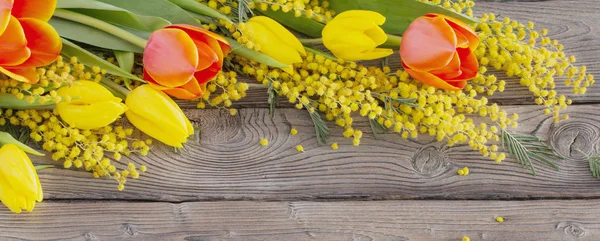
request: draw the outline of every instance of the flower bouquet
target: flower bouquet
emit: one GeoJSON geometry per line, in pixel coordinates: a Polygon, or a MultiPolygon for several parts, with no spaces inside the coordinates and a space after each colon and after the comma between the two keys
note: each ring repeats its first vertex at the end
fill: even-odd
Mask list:
{"type": "MultiPolygon", "coordinates": [[[[190,102],[199,108],[220,108],[235,116],[234,102],[242,99],[250,88],[263,89],[271,112],[275,113],[280,98],[309,113],[315,128],[315,142],[330,146],[333,152],[344,144],[359,146],[364,131],[352,124],[357,117],[367,119],[372,133],[389,132],[397,133],[399,138],[418,138],[423,135],[432,137],[448,146],[467,145],[498,163],[510,157],[534,174],[536,161],[559,169],[553,160],[562,158],[536,136],[518,134],[511,131],[518,123],[519,115],[508,112],[486,98],[503,91],[508,81],[516,81],[529,91],[535,103],[544,106],[543,113],[557,122],[568,118],[562,111],[572,103],[570,97],[556,90],[558,84],[571,86],[574,94],[586,94],[586,88],[595,82],[584,66],[575,66],[575,56],[568,56],[560,43],[547,37],[547,29],[536,29],[533,22],[523,23],[490,13],[477,16],[473,14],[474,0],[99,0],[5,0],[0,13],[0,105],[2,109],[0,121],[0,200],[13,212],[32,211],[36,203],[43,200],[42,189],[36,171],[50,166],[34,166],[25,152],[34,155],[45,155],[25,144],[37,145],[63,167],[88,171],[93,178],[115,179],[118,191],[123,191],[129,178],[138,179],[148,167],[125,162],[122,156],[147,155],[152,145],[166,145],[178,150],[188,141],[199,138],[197,127],[190,122],[179,105],[190,102]],[[340,126],[349,143],[330,143],[328,123],[340,126]]],[[[590,162],[590,169],[595,177],[600,177],[600,166],[590,162]]],[[[261,139],[257,145],[268,146],[269,139],[261,139]]],[[[459,169],[459,175],[469,175],[469,169],[459,169]]],[[[304,153],[304,147],[298,144],[296,151],[304,153]]],[[[290,135],[297,135],[297,129],[291,128],[290,135]]]]}

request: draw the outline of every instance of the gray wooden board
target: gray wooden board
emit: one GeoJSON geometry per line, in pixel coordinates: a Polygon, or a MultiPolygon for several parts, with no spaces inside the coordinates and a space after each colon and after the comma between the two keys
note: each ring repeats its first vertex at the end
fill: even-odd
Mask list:
{"type": "MultiPolygon", "coordinates": [[[[93,180],[87,172],[56,168],[39,171],[46,198],[31,214],[16,215],[0,208],[0,240],[395,240],[459,240],[466,234],[473,240],[599,240],[600,181],[591,176],[581,151],[588,155],[598,155],[600,132],[600,104],[600,92],[597,85],[589,89],[587,96],[575,99],[580,104],[569,108],[570,120],[556,125],[540,113],[542,108],[530,105],[532,100],[526,89],[510,79],[505,92],[492,97],[492,101],[522,106],[503,106],[509,113],[516,112],[521,116],[521,124],[515,131],[528,134],[535,129],[567,159],[558,162],[561,172],[536,163],[538,177],[508,160],[498,165],[463,146],[448,148],[427,138],[403,140],[394,134],[381,134],[379,140],[371,134],[366,120],[358,118],[355,123],[366,131],[361,147],[350,147],[350,141],[341,137],[341,130],[332,126],[332,140],[341,144],[337,151],[317,146],[311,121],[304,111],[280,108],[272,120],[268,115],[265,90],[251,90],[247,98],[236,105],[241,108],[239,116],[232,117],[218,110],[187,110],[191,120],[203,130],[200,144],[190,144],[181,156],[162,146],[155,147],[148,157],[123,158],[122,165],[130,161],[149,166],[149,171],[138,180],[130,180],[124,192],[116,192],[116,184],[110,180],[93,180]],[[469,176],[458,176],[455,171],[466,165],[472,170],[469,176]],[[259,138],[270,139],[269,147],[259,147],[259,138]],[[305,147],[306,153],[297,153],[293,148],[300,143],[305,147]],[[291,136],[287,133],[292,126],[300,131],[299,135],[291,136]],[[506,217],[504,224],[493,222],[496,216],[506,217]],[[547,201],[538,199],[580,199],[547,201]],[[537,199],[516,202],[515,199],[537,199]]],[[[600,6],[597,0],[558,1],[536,2],[477,2],[477,13],[490,11],[522,21],[533,21],[549,29],[550,36],[565,45],[567,53],[577,55],[579,63],[587,65],[589,72],[600,76],[600,6]]],[[[49,158],[32,158],[36,164],[53,164],[49,158]]],[[[398,59],[391,58],[392,66],[398,66],[398,59]]],[[[184,107],[193,108],[196,104],[185,102],[184,107]]],[[[568,88],[561,88],[561,93],[568,93],[568,88]]]]}
{"type": "Polygon", "coordinates": [[[247,201],[191,202],[178,204],[162,203],[108,202],[46,202],[38,206],[33,214],[15,215],[0,211],[0,240],[6,241],[21,240],[131,240],[158,241],[179,240],[194,241],[198,240],[281,241],[293,240],[386,241],[423,241],[427,240],[446,241],[460,241],[465,234],[473,240],[513,241],[518,240],[562,241],[569,240],[596,241],[600,235],[600,204],[595,200],[576,200],[572,201],[378,201],[362,202],[358,201],[342,202],[254,202],[247,201]],[[506,219],[502,224],[494,221],[499,215],[506,219]]]}
{"type": "MultiPolygon", "coordinates": [[[[328,146],[317,146],[314,129],[306,111],[291,109],[278,109],[274,117],[270,117],[267,109],[242,109],[237,117],[220,110],[187,110],[188,115],[202,130],[200,144],[190,143],[182,154],[176,154],[169,148],[156,144],[147,157],[134,156],[120,161],[125,164],[130,161],[148,166],[149,171],[138,180],[129,180],[125,192],[117,192],[115,182],[111,180],[93,180],[87,172],[57,168],[39,171],[47,199],[129,199],[170,201],[264,199],[271,200],[360,198],[369,199],[484,199],[600,197],[600,181],[592,177],[584,156],[577,149],[588,155],[598,155],[597,146],[600,135],[600,105],[579,105],[569,109],[570,120],[554,125],[538,106],[504,106],[509,113],[518,113],[521,118],[517,132],[528,133],[538,129],[538,136],[548,140],[558,153],[569,158],[557,161],[561,171],[536,163],[538,177],[509,160],[497,164],[465,146],[447,147],[423,136],[417,140],[403,140],[398,134],[379,134],[379,139],[374,137],[365,118],[356,118],[355,125],[365,131],[360,147],[351,146],[351,140],[341,137],[342,129],[331,125],[331,142],[339,142],[340,150],[333,150],[328,146]],[[469,176],[457,176],[456,171],[466,165],[472,170],[469,176]],[[266,147],[261,147],[258,141],[266,137],[271,143],[266,147]],[[288,132],[292,127],[298,129],[299,134],[293,137],[288,132]],[[297,153],[295,145],[304,145],[305,153],[297,153]]],[[[35,163],[53,163],[47,158],[35,158],[35,163]]]]}

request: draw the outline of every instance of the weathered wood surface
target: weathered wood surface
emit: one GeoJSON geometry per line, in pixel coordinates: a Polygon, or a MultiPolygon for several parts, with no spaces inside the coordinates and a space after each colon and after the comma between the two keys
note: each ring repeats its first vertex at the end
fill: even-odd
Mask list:
{"type": "Polygon", "coordinates": [[[0,239],[8,241],[19,240],[138,240],[150,241],[185,240],[193,241],[200,240],[264,240],[281,241],[285,240],[396,241],[460,241],[465,234],[473,240],[513,241],[524,240],[563,241],[567,240],[594,241],[600,237],[600,204],[594,200],[577,200],[573,201],[388,201],[354,202],[195,202],[177,204],[161,203],[110,202],[88,203],[63,203],[47,202],[37,207],[35,213],[24,215],[14,215],[0,211],[0,239]],[[502,216],[507,220],[503,223],[495,222],[496,216],[502,216]]]}
{"type": "MultiPolygon", "coordinates": [[[[538,29],[545,28],[549,30],[549,37],[559,40],[565,47],[566,55],[576,55],[578,64],[588,66],[588,72],[600,77],[600,3],[596,0],[553,0],[555,1],[521,2],[485,2],[477,1],[476,14],[492,12],[502,16],[506,16],[524,23],[531,21],[535,22],[538,29]]],[[[505,93],[498,93],[488,99],[503,104],[533,104],[533,99],[525,87],[520,86],[518,80],[507,78],[502,74],[498,74],[498,77],[507,80],[505,93]]],[[[559,93],[568,95],[577,103],[600,103],[600,85],[597,84],[589,88],[585,96],[577,95],[572,95],[572,88],[563,86],[564,79],[560,78],[557,82],[557,89],[559,93]]],[[[266,89],[250,89],[247,97],[235,103],[237,108],[254,107],[268,107],[266,89]]],[[[400,67],[399,57],[393,55],[390,59],[390,65],[393,70],[400,67]]],[[[186,108],[195,108],[195,102],[179,102],[186,108]]],[[[282,107],[292,107],[284,98],[279,102],[282,107]]],[[[257,83],[248,78],[248,82],[257,83]]]]}
{"type": "MultiPolygon", "coordinates": [[[[508,160],[499,165],[464,146],[452,147],[444,151],[443,145],[424,138],[414,141],[403,140],[396,134],[382,134],[377,140],[371,133],[365,118],[356,118],[356,125],[366,131],[360,147],[351,147],[351,141],[341,137],[341,128],[331,129],[332,139],[340,144],[340,150],[334,151],[328,146],[317,147],[313,126],[306,112],[292,109],[278,109],[273,120],[266,109],[242,109],[237,117],[218,110],[189,110],[188,115],[202,129],[201,144],[190,144],[183,154],[175,154],[168,148],[155,147],[146,158],[134,157],[133,162],[148,165],[149,171],[141,179],[128,182],[126,192],[115,192],[115,182],[108,180],[92,180],[87,172],[59,169],[47,169],[40,172],[47,199],[124,199],[169,201],[220,200],[297,200],[353,198],[374,199],[487,199],[600,197],[600,181],[591,177],[587,162],[577,149],[588,155],[598,155],[596,148],[600,137],[600,105],[579,105],[569,110],[570,119],[555,126],[549,118],[541,113],[542,109],[536,106],[506,106],[508,113],[517,112],[521,117],[521,125],[516,131],[526,133],[539,129],[538,136],[549,140],[559,153],[569,158],[558,162],[560,172],[536,162],[538,176],[532,176],[529,171],[508,160]],[[471,169],[470,176],[458,176],[455,171],[465,166],[471,169]],[[259,145],[259,138],[267,138],[271,142],[266,148],[259,145]],[[299,153],[293,148],[300,144],[304,146],[306,153],[299,153]],[[288,131],[293,127],[299,130],[299,135],[291,136],[288,131]]],[[[39,164],[53,162],[36,159],[39,164]]]]}
{"type": "MultiPolygon", "coordinates": [[[[518,132],[529,133],[535,130],[568,159],[557,162],[561,172],[536,163],[538,177],[508,160],[498,165],[463,146],[447,148],[426,138],[403,140],[395,134],[382,134],[378,140],[372,136],[364,119],[356,119],[366,134],[360,147],[354,147],[342,137],[340,129],[332,128],[332,141],[340,143],[339,151],[317,146],[311,121],[304,111],[280,108],[272,120],[268,115],[265,90],[254,90],[236,106],[242,108],[239,116],[233,117],[218,110],[186,110],[192,119],[202,130],[202,143],[189,145],[182,155],[172,153],[168,148],[157,147],[146,158],[123,159],[123,165],[130,160],[150,168],[139,180],[130,180],[124,193],[116,191],[116,184],[110,180],[92,180],[89,173],[59,168],[40,170],[46,201],[38,205],[34,213],[21,215],[10,214],[6,209],[0,209],[0,240],[395,240],[460,240],[464,234],[475,240],[600,240],[600,181],[591,176],[583,155],[600,155],[600,104],[600,86],[589,88],[587,96],[575,99],[584,105],[573,106],[567,111],[572,119],[556,125],[540,113],[542,108],[532,105],[526,89],[515,84],[508,84],[506,92],[491,98],[502,104],[519,104],[502,107],[521,116],[518,132]],[[466,165],[472,170],[469,176],[457,176],[456,170],[466,165]],[[259,147],[259,138],[270,139],[269,147],[259,147]],[[305,147],[306,153],[297,153],[293,148],[300,143],[305,147]],[[301,132],[292,137],[287,133],[292,126],[301,132]],[[496,216],[504,216],[507,221],[500,224],[493,221],[496,216]],[[580,199],[547,201],[538,199],[580,199]]],[[[600,6],[597,0],[556,1],[538,2],[477,2],[478,13],[490,11],[522,21],[533,21],[549,29],[550,36],[559,40],[565,45],[567,53],[577,55],[579,63],[587,65],[590,72],[600,77],[600,6]]],[[[54,163],[48,158],[33,158],[37,164],[54,163]]]]}

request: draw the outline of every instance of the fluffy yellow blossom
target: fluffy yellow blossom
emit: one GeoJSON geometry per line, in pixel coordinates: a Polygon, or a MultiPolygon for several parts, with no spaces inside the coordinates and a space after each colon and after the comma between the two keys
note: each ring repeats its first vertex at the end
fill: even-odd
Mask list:
{"type": "Polygon", "coordinates": [[[267,139],[261,138],[259,142],[259,144],[263,147],[268,146],[269,142],[267,139]]]}

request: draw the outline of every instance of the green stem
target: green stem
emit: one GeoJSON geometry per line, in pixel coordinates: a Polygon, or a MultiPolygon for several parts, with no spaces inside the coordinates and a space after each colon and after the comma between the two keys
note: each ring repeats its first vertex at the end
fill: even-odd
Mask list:
{"type": "Polygon", "coordinates": [[[104,79],[101,79],[101,83],[116,91],[117,92],[122,95],[123,99],[128,95],[130,91],[124,87],[106,78],[102,78],[104,79]]]}
{"type": "Polygon", "coordinates": [[[18,110],[27,109],[50,110],[54,109],[55,105],[54,101],[49,101],[46,103],[40,103],[38,97],[33,103],[29,103],[26,99],[19,99],[14,95],[6,93],[0,93],[0,108],[11,109],[20,109],[18,110]]]}
{"type": "Polygon", "coordinates": [[[249,88],[252,89],[264,89],[268,87],[262,84],[248,83],[247,83],[249,88]]]}
{"type": "Polygon", "coordinates": [[[381,47],[394,49],[398,49],[400,46],[400,44],[402,37],[394,35],[388,34],[387,33],[388,38],[386,42],[379,47],[381,47]]]}
{"type": "Polygon", "coordinates": [[[306,51],[312,53],[316,55],[320,55],[324,57],[333,61],[337,61],[338,59],[338,58],[330,54],[314,49],[307,47],[305,47],[306,51]]]}
{"type": "Polygon", "coordinates": [[[299,41],[304,45],[316,45],[321,44],[323,43],[322,38],[307,39],[299,38],[299,41]]]}
{"type": "Polygon", "coordinates": [[[145,48],[147,40],[131,33],[127,31],[98,19],[89,16],[74,12],[62,9],[55,9],[54,16],[86,25],[93,27],[111,34],[122,39],[140,47],[145,48]]]}

